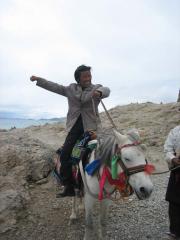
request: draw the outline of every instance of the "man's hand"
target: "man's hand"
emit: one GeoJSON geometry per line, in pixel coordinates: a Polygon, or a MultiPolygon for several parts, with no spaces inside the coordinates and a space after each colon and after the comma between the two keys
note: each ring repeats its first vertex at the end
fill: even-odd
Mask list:
{"type": "Polygon", "coordinates": [[[36,81],[40,78],[39,77],[35,76],[31,76],[30,79],[32,81],[36,81]]]}
{"type": "Polygon", "coordinates": [[[102,96],[102,93],[99,91],[96,90],[92,92],[92,97],[99,98],[102,96]]]}
{"type": "Polygon", "coordinates": [[[172,159],[172,162],[174,166],[179,166],[180,164],[180,157],[176,157],[172,159]]]}

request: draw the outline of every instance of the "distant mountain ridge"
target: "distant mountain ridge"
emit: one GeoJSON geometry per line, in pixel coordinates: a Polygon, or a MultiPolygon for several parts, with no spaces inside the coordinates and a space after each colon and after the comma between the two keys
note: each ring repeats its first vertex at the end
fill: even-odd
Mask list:
{"type": "Polygon", "coordinates": [[[26,118],[12,117],[1,117],[0,115],[0,119],[16,120],[28,120],[43,121],[60,121],[61,122],[65,120],[66,118],[65,117],[57,118],[36,118],[38,119],[34,118],[26,118]]]}
{"type": "Polygon", "coordinates": [[[46,115],[48,114],[41,114],[41,116],[39,117],[31,117],[27,116],[30,115],[25,113],[20,112],[6,111],[1,111],[0,109],[0,119],[19,119],[28,120],[26,119],[31,120],[50,120],[55,121],[65,119],[65,117],[59,117],[61,118],[55,117],[50,117],[46,115]]]}
{"type": "Polygon", "coordinates": [[[65,118],[60,118],[42,119],[35,119],[13,118],[0,118],[0,129],[4,129],[21,128],[25,128],[30,126],[45,125],[43,124],[63,123],[65,122],[65,118]]]}
{"type": "Polygon", "coordinates": [[[41,118],[37,120],[44,120],[57,121],[63,121],[67,118],[66,117],[63,117],[59,118],[41,118]]]}
{"type": "Polygon", "coordinates": [[[17,114],[12,112],[2,111],[0,111],[0,118],[6,119],[7,118],[16,118],[17,116],[17,114]]]}

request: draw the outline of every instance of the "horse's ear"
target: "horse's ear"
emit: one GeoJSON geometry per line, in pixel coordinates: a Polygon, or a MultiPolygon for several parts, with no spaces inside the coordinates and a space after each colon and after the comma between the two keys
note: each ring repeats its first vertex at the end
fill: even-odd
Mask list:
{"type": "Polygon", "coordinates": [[[128,135],[133,139],[137,141],[141,140],[140,139],[140,135],[137,129],[130,129],[129,131],[128,129],[127,135],[128,135]]]}
{"type": "Polygon", "coordinates": [[[113,129],[114,134],[116,137],[120,142],[124,142],[126,138],[126,137],[117,131],[118,130],[113,129]]]}

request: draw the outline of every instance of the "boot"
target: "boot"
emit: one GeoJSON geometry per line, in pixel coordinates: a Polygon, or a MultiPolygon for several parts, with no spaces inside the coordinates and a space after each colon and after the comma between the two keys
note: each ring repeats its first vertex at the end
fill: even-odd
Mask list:
{"type": "Polygon", "coordinates": [[[71,184],[67,185],[65,185],[63,191],[57,194],[56,196],[57,198],[70,197],[75,196],[74,186],[71,184]]]}

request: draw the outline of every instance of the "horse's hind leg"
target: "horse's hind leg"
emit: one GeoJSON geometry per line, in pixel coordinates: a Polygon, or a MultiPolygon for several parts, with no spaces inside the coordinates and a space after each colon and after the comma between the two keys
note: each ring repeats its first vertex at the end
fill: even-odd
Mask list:
{"type": "Polygon", "coordinates": [[[82,197],[80,197],[79,201],[79,205],[78,210],[80,211],[84,211],[85,209],[84,202],[84,198],[82,197]]]}
{"type": "Polygon", "coordinates": [[[105,239],[106,230],[107,218],[108,210],[110,203],[111,202],[107,199],[104,199],[100,204],[100,209],[99,222],[98,235],[98,239],[105,239]]]}
{"type": "Polygon", "coordinates": [[[95,199],[93,197],[86,193],[85,196],[85,224],[85,231],[84,240],[88,240],[92,239],[93,240],[94,238],[93,224],[93,220],[92,216],[93,208],[95,201],[95,199]]]}

